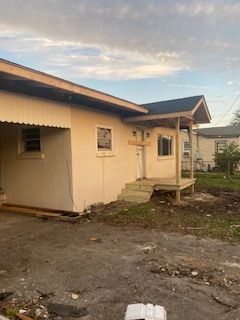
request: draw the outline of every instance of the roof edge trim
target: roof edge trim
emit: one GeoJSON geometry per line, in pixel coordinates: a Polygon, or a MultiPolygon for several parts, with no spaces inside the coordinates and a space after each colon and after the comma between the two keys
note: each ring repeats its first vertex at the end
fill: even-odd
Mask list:
{"type": "Polygon", "coordinates": [[[0,71],[13,75],[18,76],[24,79],[36,82],[67,91],[72,93],[79,94],[92,98],[114,104],[123,108],[128,109],[146,114],[149,110],[139,105],[134,103],[102,92],[83,86],[74,83],[34,69],[20,65],[4,59],[0,59],[0,71]]]}

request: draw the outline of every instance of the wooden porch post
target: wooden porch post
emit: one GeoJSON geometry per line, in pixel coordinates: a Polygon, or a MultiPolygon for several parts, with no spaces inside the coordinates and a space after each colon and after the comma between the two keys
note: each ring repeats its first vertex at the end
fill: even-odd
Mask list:
{"type": "MultiPolygon", "coordinates": [[[[180,148],[180,117],[177,117],[176,120],[175,124],[176,140],[176,148],[175,146],[176,153],[175,158],[176,156],[176,183],[179,187],[180,183],[181,173],[181,165],[180,148]]],[[[176,192],[176,202],[180,202],[180,186],[178,191],[177,189],[176,192]]]]}
{"type": "MultiPolygon", "coordinates": [[[[189,136],[190,152],[190,157],[189,161],[190,167],[190,179],[193,179],[194,178],[193,163],[193,122],[191,119],[189,126],[189,136]]],[[[194,190],[194,185],[192,185],[191,187],[191,191],[193,194],[194,190]]]]}

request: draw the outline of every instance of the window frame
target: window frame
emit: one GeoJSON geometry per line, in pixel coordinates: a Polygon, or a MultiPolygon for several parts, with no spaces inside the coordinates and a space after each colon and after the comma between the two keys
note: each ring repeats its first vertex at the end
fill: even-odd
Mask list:
{"type": "Polygon", "coordinates": [[[113,156],[115,155],[114,148],[114,130],[113,126],[110,126],[101,124],[97,124],[95,129],[96,133],[95,139],[96,141],[96,155],[101,157],[102,156],[113,156]],[[98,148],[98,130],[99,128],[106,129],[110,129],[111,131],[111,150],[102,150],[98,148]]]}
{"type": "Polygon", "coordinates": [[[158,158],[172,158],[174,155],[174,137],[173,135],[165,134],[158,134],[157,139],[157,152],[158,158]],[[161,139],[161,142],[163,137],[168,137],[170,142],[170,153],[166,154],[161,154],[162,152],[161,153],[162,147],[162,141],[161,144],[160,155],[159,152],[159,139],[161,139]]]}
{"type": "Polygon", "coordinates": [[[183,141],[183,157],[185,158],[189,158],[190,156],[191,146],[189,141],[183,141]],[[187,149],[185,146],[187,143],[189,146],[187,149]]]}
{"type": "Polygon", "coordinates": [[[218,153],[222,153],[224,149],[220,150],[222,151],[218,150],[218,144],[225,144],[225,149],[228,145],[228,140],[224,139],[226,140],[215,140],[215,153],[220,154],[218,153]]]}
{"type": "Polygon", "coordinates": [[[44,158],[43,148],[42,133],[41,127],[33,126],[35,127],[26,127],[24,126],[23,128],[19,128],[18,139],[18,159],[40,159],[44,158]],[[33,151],[29,151],[25,150],[25,143],[23,135],[24,130],[28,130],[29,129],[39,129],[39,134],[40,150],[33,151]]]}

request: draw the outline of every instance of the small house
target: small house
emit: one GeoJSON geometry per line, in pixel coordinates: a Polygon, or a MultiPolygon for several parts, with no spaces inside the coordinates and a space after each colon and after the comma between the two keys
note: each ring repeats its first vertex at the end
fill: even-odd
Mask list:
{"type": "MultiPolygon", "coordinates": [[[[191,169],[189,178],[181,179],[181,163],[180,130],[183,128],[189,131],[190,145],[192,140],[193,124],[210,123],[210,116],[205,99],[201,96],[152,103],[141,105],[101,92],[1,59],[0,60],[0,177],[1,196],[9,203],[28,206],[77,211],[81,212],[92,204],[99,202],[107,203],[120,199],[130,201],[143,202],[149,199],[154,189],[173,190],[176,194],[177,200],[180,201],[180,191],[185,188],[194,186],[195,180],[191,169]]],[[[190,166],[192,167],[194,157],[190,156],[190,166]]]]}

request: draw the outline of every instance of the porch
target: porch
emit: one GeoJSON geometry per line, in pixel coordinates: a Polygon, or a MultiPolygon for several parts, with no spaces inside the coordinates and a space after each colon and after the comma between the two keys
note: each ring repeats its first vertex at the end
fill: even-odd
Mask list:
{"type": "Polygon", "coordinates": [[[126,184],[125,189],[123,189],[120,196],[119,195],[119,200],[122,200],[132,202],[143,203],[149,201],[155,189],[156,190],[175,191],[176,195],[176,201],[179,202],[180,200],[180,191],[190,187],[193,194],[194,190],[195,178],[180,178],[178,182],[176,179],[156,178],[147,178],[149,179],[144,179],[137,181],[131,182],[126,184]]]}
{"type": "MultiPolygon", "coordinates": [[[[164,137],[167,142],[163,153],[163,143],[160,139],[160,153],[158,149],[157,157],[158,161],[169,161],[173,158],[175,163],[174,168],[165,167],[154,172],[154,174],[161,175],[164,177],[143,179],[135,182],[127,183],[125,189],[123,189],[119,198],[126,201],[145,202],[149,200],[154,190],[158,190],[175,191],[176,195],[176,202],[180,202],[181,198],[181,190],[191,187],[191,192],[194,192],[194,186],[195,182],[193,170],[193,127],[199,124],[210,122],[211,118],[205,100],[203,96],[192,97],[146,104],[143,106],[149,110],[149,114],[145,115],[125,118],[124,121],[141,127],[154,129],[159,128],[167,128],[172,131],[164,137]],[[189,158],[189,178],[181,178],[181,160],[182,156],[181,137],[181,130],[187,130],[189,138],[189,147],[190,151],[189,158]],[[170,176],[173,178],[165,178],[170,176]]],[[[159,140],[156,141],[156,135],[153,142],[159,149],[159,140]]],[[[162,134],[157,133],[161,140],[162,134]]],[[[151,153],[154,153],[154,149],[152,149],[151,153]]]]}

